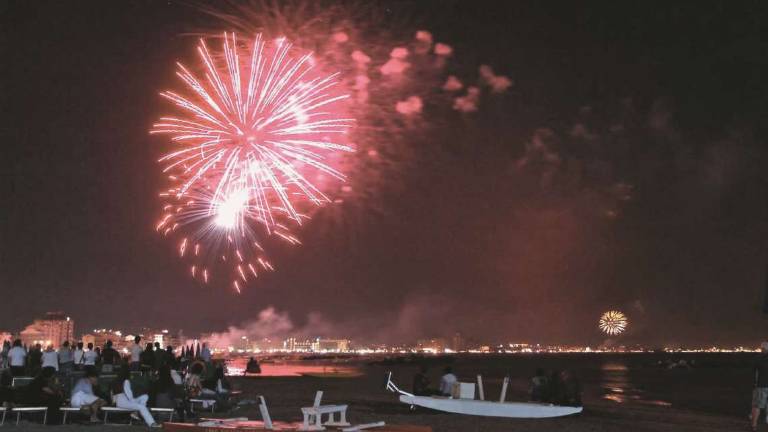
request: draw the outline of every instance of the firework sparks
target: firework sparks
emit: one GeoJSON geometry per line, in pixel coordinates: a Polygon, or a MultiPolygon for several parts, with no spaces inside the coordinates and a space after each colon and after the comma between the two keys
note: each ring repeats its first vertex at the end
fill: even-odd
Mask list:
{"type": "Polygon", "coordinates": [[[623,313],[619,311],[612,310],[604,313],[600,318],[598,326],[600,330],[609,335],[617,335],[623,333],[626,329],[628,325],[628,319],[623,313]]]}
{"type": "MultiPolygon", "coordinates": [[[[253,41],[241,41],[234,34],[224,34],[221,52],[212,52],[202,38],[198,50],[203,67],[202,80],[179,62],[177,74],[188,87],[188,93],[162,92],[162,96],[177,106],[182,115],[163,117],[154,125],[150,133],[169,135],[176,148],[159,159],[175,185],[160,195],[169,200],[157,229],[167,235],[183,225],[199,225],[190,238],[185,237],[179,246],[180,255],[184,256],[193,243],[195,258],[208,243],[209,254],[235,263],[233,286],[239,292],[249,273],[256,275],[255,266],[249,261],[244,247],[261,252],[256,233],[257,225],[267,234],[275,234],[291,243],[299,243],[284,224],[289,223],[300,225],[304,218],[301,208],[310,205],[318,206],[332,201],[327,193],[333,180],[344,181],[345,175],[334,163],[334,153],[354,151],[345,138],[354,121],[344,114],[344,100],[349,96],[337,90],[337,75],[320,72],[310,54],[295,56],[291,44],[282,38],[267,42],[259,33],[253,41]],[[212,236],[219,236],[215,241],[207,241],[212,236]]],[[[257,256],[263,268],[272,268],[263,257],[257,256]]],[[[201,274],[206,282],[210,277],[207,267],[201,274]]],[[[199,267],[192,266],[192,276],[200,274],[199,267]]]]}

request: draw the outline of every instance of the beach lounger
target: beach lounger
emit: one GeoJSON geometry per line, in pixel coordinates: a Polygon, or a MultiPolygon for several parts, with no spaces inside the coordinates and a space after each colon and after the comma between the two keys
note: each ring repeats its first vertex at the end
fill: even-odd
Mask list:
{"type": "Polygon", "coordinates": [[[17,413],[16,425],[20,424],[19,423],[20,419],[22,413],[43,413],[43,424],[47,423],[47,407],[14,407],[11,411],[17,413]]]}
{"type": "Polygon", "coordinates": [[[23,387],[31,383],[34,378],[32,377],[24,377],[18,376],[20,377],[13,377],[12,380],[11,386],[12,388],[16,388],[23,387]]]}
{"type": "Polygon", "coordinates": [[[372,429],[385,426],[385,421],[378,421],[380,422],[371,423],[356,425],[344,428],[342,428],[342,432],[356,432],[364,430],[372,429]]]}
{"type": "Polygon", "coordinates": [[[138,414],[138,411],[136,410],[124,408],[120,408],[112,406],[108,406],[106,407],[102,407],[101,410],[104,414],[104,425],[108,424],[108,417],[109,413],[120,413],[125,414],[125,413],[129,414],[129,424],[132,424],[133,418],[130,414],[134,413],[138,414]]]}
{"type": "Polygon", "coordinates": [[[212,399],[189,399],[190,405],[190,411],[194,413],[194,408],[196,404],[200,405],[202,409],[207,409],[210,405],[211,412],[214,412],[216,401],[212,399]]]}
{"type": "Polygon", "coordinates": [[[167,414],[168,416],[168,421],[172,423],[175,410],[171,408],[149,408],[151,413],[156,414],[167,414]]]}
{"type": "Polygon", "coordinates": [[[264,424],[264,428],[269,430],[273,429],[273,425],[270,414],[269,414],[266,402],[264,396],[258,396],[259,402],[259,408],[264,424]]]}
{"type": "Polygon", "coordinates": [[[349,405],[321,405],[323,391],[317,391],[313,405],[314,406],[301,408],[303,419],[302,431],[310,431],[325,430],[324,426],[342,427],[351,426],[346,420],[346,411],[349,405]],[[322,421],[322,415],[328,414],[328,419],[324,424],[322,421]],[[335,414],[340,413],[340,420],[335,422],[335,414]]]}
{"type": "Polygon", "coordinates": [[[83,408],[67,407],[61,407],[60,410],[63,414],[62,421],[62,425],[65,425],[67,420],[68,414],[71,413],[75,414],[80,413],[86,413],[81,409],[83,408]]]}

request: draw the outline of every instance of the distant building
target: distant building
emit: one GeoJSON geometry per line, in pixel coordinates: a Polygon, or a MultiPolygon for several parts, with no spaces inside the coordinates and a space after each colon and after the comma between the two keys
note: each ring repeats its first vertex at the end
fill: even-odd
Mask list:
{"type": "Polygon", "coordinates": [[[453,337],[452,339],[451,348],[454,352],[459,352],[465,349],[463,337],[462,337],[461,333],[457,332],[456,332],[453,337]]]}
{"type": "Polygon", "coordinates": [[[432,339],[428,339],[420,340],[417,343],[417,349],[421,351],[434,352],[444,352],[446,347],[446,343],[444,339],[440,338],[436,338],[432,339]]]}
{"type": "Polygon", "coordinates": [[[109,329],[94,329],[93,333],[85,334],[80,337],[85,346],[89,343],[93,343],[94,347],[104,347],[109,339],[113,342],[113,348],[119,350],[124,346],[122,331],[109,329]]]}
{"type": "Polygon", "coordinates": [[[62,312],[48,312],[44,318],[36,320],[19,333],[19,337],[24,345],[31,346],[39,343],[44,346],[51,345],[57,348],[66,340],[73,340],[74,330],[74,321],[72,320],[62,312]]]}
{"type": "Polygon", "coordinates": [[[313,352],[313,344],[317,341],[309,340],[299,340],[292,337],[285,340],[283,344],[284,350],[294,352],[313,352]]]}
{"type": "Polygon", "coordinates": [[[0,343],[4,342],[5,341],[12,341],[14,340],[14,336],[12,333],[8,332],[0,331],[0,343]]]}
{"type": "Polygon", "coordinates": [[[317,338],[312,345],[312,352],[348,352],[350,348],[350,341],[346,339],[325,339],[317,338]]]}

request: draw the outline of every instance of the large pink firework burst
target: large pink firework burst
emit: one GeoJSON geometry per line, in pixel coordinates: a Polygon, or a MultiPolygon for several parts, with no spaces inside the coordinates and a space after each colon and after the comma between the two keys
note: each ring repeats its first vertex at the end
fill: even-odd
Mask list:
{"type": "Polygon", "coordinates": [[[290,225],[300,225],[304,218],[302,208],[332,202],[327,191],[339,189],[330,185],[335,181],[344,181],[345,175],[338,167],[338,153],[354,151],[345,138],[354,121],[345,114],[345,94],[337,89],[337,75],[321,72],[311,54],[296,55],[290,44],[283,38],[267,41],[259,34],[251,41],[238,40],[235,34],[224,34],[221,53],[212,52],[202,38],[198,50],[203,67],[202,80],[179,62],[177,74],[187,86],[188,94],[167,91],[160,94],[179,108],[180,114],[162,118],[152,127],[151,134],[169,134],[176,148],[159,159],[173,184],[161,194],[167,201],[157,229],[168,235],[181,228],[180,255],[193,257],[192,274],[207,283],[212,276],[210,267],[200,264],[202,257],[228,263],[233,270],[232,286],[239,292],[242,285],[258,275],[257,268],[273,269],[263,256],[258,234],[274,234],[291,243],[299,242],[290,232],[290,225]]]}

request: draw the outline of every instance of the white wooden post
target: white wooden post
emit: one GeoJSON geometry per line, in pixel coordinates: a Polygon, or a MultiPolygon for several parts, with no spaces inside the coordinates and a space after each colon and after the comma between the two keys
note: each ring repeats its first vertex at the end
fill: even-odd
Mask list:
{"type": "Polygon", "coordinates": [[[509,380],[509,377],[505,377],[503,381],[503,383],[499,402],[501,403],[505,402],[507,389],[509,380]]]}
{"type": "Polygon", "coordinates": [[[484,390],[483,386],[482,377],[481,375],[477,375],[478,391],[480,401],[481,400],[485,400],[484,397],[484,390]]]}

